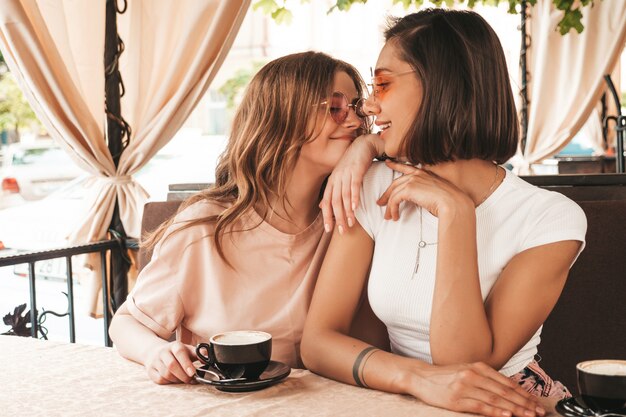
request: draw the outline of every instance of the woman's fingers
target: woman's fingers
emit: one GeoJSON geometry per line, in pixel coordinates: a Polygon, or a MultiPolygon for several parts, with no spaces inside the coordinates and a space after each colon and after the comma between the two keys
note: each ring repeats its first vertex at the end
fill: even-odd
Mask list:
{"type": "Polygon", "coordinates": [[[420,169],[413,166],[387,160],[385,162],[389,168],[390,168],[398,172],[405,174],[410,174],[420,169]]]}
{"type": "MultiPolygon", "coordinates": [[[[472,365],[477,372],[486,377],[484,388],[490,391],[501,395],[505,395],[508,400],[522,407],[536,411],[537,407],[541,408],[536,396],[534,396],[522,388],[514,381],[493,369],[486,364],[480,362],[472,365]]],[[[545,410],[541,410],[545,413],[545,410]]]]}
{"type": "Polygon", "coordinates": [[[509,378],[496,371],[484,363],[476,363],[471,365],[471,368],[478,378],[470,383],[480,389],[483,394],[479,399],[484,402],[510,410],[515,415],[525,416],[536,415],[542,416],[545,415],[545,411],[540,405],[537,398],[525,390],[509,378]]]}
{"type": "Polygon", "coordinates": [[[351,189],[351,207],[354,213],[359,204],[360,198],[360,194],[363,184],[362,178],[358,178],[354,176],[352,176],[350,185],[351,189]]]}
{"type": "Polygon", "coordinates": [[[353,206],[353,201],[352,197],[353,191],[352,182],[353,184],[352,176],[350,172],[346,172],[342,180],[342,186],[341,190],[342,196],[343,207],[346,219],[345,220],[348,227],[353,227],[355,218],[353,206]]]}
{"type": "MultiPolygon", "coordinates": [[[[474,401],[484,405],[483,410],[475,410],[483,415],[485,409],[489,413],[495,412],[495,415],[504,415],[524,417],[532,417],[536,416],[535,406],[529,408],[521,406],[510,400],[510,398],[505,395],[496,394],[492,391],[478,388],[472,388],[466,394],[466,399],[474,401]]],[[[485,414],[489,416],[494,414],[485,414]]]]}
{"type": "Polygon", "coordinates": [[[479,373],[490,378],[500,385],[508,388],[514,391],[516,396],[532,401],[537,402],[537,397],[536,397],[521,387],[514,381],[510,378],[503,375],[485,363],[481,362],[476,362],[471,366],[479,373]]]}
{"type": "Polygon", "coordinates": [[[458,401],[458,408],[455,408],[454,411],[467,412],[489,417],[510,417],[514,415],[511,411],[499,408],[478,400],[470,398],[464,398],[458,401]]]}
{"type": "Polygon", "coordinates": [[[174,357],[188,378],[185,382],[189,382],[195,373],[195,368],[192,362],[191,358],[195,356],[195,350],[191,346],[178,342],[172,344],[171,350],[174,357]]]}
{"type": "Polygon", "coordinates": [[[161,356],[161,361],[164,366],[160,370],[162,376],[169,380],[173,382],[188,382],[191,378],[186,372],[181,365],[177,358],[172,351],[168,350],[164,350],[161,356]],[[173,376],[174,380],[171,380],[173,376]]]}
{"type": "Polygon", "coordinates": [[[147,371],[149,377],[154,383],[162,385],[168,384],[173,383],[161,376],[160,372],[155,368],[151,367],[147,371]]]}
{"type": "Polygon", "coordinates": [[[538,398],[522,390],[515,382],[483,363],[464,364],[445,367],[433,367],[432,372],[426,376],[429,383],[425,392],[418,393],[418,397],[434,405],[456,411],[469,412],[489,416],[542,417],[547,413],[540,405],[538,398]]]}
{"type": "Polygon", "coordinates": [[[332,205],[332,209],[334,214],[336,226],[340,234],[343,234],[347,227],[346,223],[346,219],[345,212],[343,206],[343,202],[341,188],[343,187],[335,185],[333,188],[332,193],[331,201],[332,205]]]}
{"type": "Polygon", "coordinates": [[[319,205],[322,212],[324,226],[326,233],[332,232],[334,225],[334,218],[331,200],[334,182],[332,174],[328,179],[326,187],[324,191],[323,197],[319,205]]]}
{"type": "Polygon", "coordinates": [[[413,175],[404,175],[392,181],[392,182],[382,195],[379,198],[376,203],[381,206],[387,205],[390,195],[399,187],[410,181],[414,180],[413,175]]]}
{"type": "Polygon", "coordinates": [[[389,220],[393,220],[395,221],[399,219],[400,204],[405,200],[410,199],[408,195],[409,189],[407,183],[403,183],[396,186],[388,197],[387,202],[384,219],[389,220]]]}
{"type": "Polygon", "coordinates": [[[153,378],[154,381],[160,384],[179,383],[183,382],[179,379],[169,371],[166,365],[163,361],[159,361],[154,364],[154,371],[159,375],[155,378],[153,378]]]}

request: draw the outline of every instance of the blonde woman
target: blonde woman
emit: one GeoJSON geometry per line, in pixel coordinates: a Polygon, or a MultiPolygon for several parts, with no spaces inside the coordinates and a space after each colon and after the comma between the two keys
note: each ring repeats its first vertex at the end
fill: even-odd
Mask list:
{"type": "Polygon", "coordinates": [[[215,186],[185,201],[175,217],[160,227],[146,244],[155,244],[152,260],[142,271],[134,288],[113,319],[109,332],[121,355],[144,365],[150,378],[158,384],[189,382],[194,374],[195,344],[219,332],[242,329],[267,331],[273,335],[273,359],[284,362],[293,367],[301,367],[299,348],[305,317],[318,273],[328,242],[318,204],[325,180],[351,143],[367,127],[360,107],[364,83],[353,66],[320,53],[306,52],[277,59],[264,66],[252,80],[235,115],[229,143],[218,164],[215,186]],[[177,341],[168,341],[175,332],[177,341]]]}

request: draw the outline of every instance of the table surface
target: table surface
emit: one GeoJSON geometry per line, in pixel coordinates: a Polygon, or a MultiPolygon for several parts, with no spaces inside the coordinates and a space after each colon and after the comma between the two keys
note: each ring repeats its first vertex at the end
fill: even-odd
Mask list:
{"type": "Polygon", "coordinates": [[[226,416],[230,417],[251,416],[346,416],[365,417],[369,416],[454,417],[469,416],[429,406],[409,396],[390,394],[351,386],[324,378],[305,370],[294,370],[283,382],[263,390],[246,393],[225,393],[203,384],[190,384],[158,385],[150,381],[142,366],[124,359],[112,348],[46,341],[14,336],[0,336],[0,416],[134,416],[226,416]]]}

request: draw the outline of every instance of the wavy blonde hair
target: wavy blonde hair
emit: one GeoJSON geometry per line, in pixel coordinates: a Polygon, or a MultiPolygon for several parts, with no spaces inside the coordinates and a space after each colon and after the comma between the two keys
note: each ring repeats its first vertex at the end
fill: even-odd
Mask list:
{"type": "MultiPolygon", "coordinates": [[[[272,61],[264,66],[253,78],[247,88],[233,120],[230,138],[224,153],[220,156],[216,170],[216,181],[213,186],[191,197],[182,203],[177,214],[199,201],[208,200],[225,206],[221,214],[191,220],[175,231],[180,231],[198,224],[213,223],[215,227],[213,238],[219,255],[228,263],[222,247],[222,239],[226,233],[239,232],[251,229],[234,230],[233,226],[248,211],[258,205],[264,209],[260,214],[264,220],[269,212],[271,198],[275,197],[285,205],[289,204],[285,192],[289,174],[293,171],[303,145],[315,139],[320,129],[316,121],[311,130],[311,114],[318,111],[317,105],[331,95],[336,72],[345,72],[353,81],[358,93],[362,98],[365,85],[357,70],[349,64],[318,52],[305,52],[285,56],[272,61]]],[[[163,239],[167,229],[174,223],[174,215],[144,240],[142,246],[150,248],[163,239]]]]}

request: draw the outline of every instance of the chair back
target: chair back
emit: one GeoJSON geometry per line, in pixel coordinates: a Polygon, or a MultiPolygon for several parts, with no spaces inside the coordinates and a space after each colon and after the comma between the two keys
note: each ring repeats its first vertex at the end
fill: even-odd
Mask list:
{"type": "MultiPolygon", "coordinates": [[[[141,230],[142,241],[147,234],[153,232],[164,222],[174,215],[183,201],[168,201],[150,202],[145,205],[142,219],[141,230]]],[[[150,261],[153,251],[140,246],[138,256],[138,272],[150,261]]]]}
{"type": "MultiPolygon", "coordinates": [[[[626,187],[613,184],[596,184],[586,187],[538,184],[545,188],[560,192],[577,202],[586,213],[588,224],[586,247],[572,268],[561,297],[545,323],[539,347],[539,354],[542,358],[541,366],[555,379],[564,383],[573,393],[577,393],[576,373],[575,366],[579,361],[595,359],[626,359],[626,187]]],[[[142,234],[153,231],[162,223],[176,213],[181,201],[166,201],[146,203],[142,223],[142,234]]],[[[141,248],[139,252],[139,271],[151,259],[151,251],[141,248]]]]}
{"type": "Polygon", "coordinates": [[[601,359],[626,359],[626,188],[623,184],[602,184],[582,186],[571,186],[559,185],[555,187],[542,186],[562,193],[577,202],[586,213],[588,224],[585,248],[572,268],[562,294],[544,325],[538,350],[542,360],[541,365],[549,375],[565,384],[575,396],[578,391],[576,376],[576,364],[584,360],[601,359]]]}

